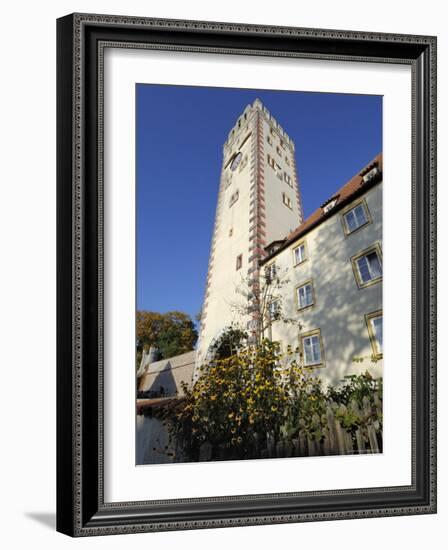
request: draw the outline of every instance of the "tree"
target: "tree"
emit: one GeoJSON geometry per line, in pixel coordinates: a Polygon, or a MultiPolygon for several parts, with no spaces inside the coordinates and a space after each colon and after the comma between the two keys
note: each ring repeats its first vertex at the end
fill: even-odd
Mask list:
{"type": "Polygon", "coordinates": [[[285,324],[290,324],[300,328],[300,322],[295,318],[285,316],[282,289],[290,282],[287,276],[287,270],[282,270],[274,264],[266,267],[260,271],[259,279],[255,280],[250,276],[242,277],[241,282],[235,287],[235,294],[240,297],[230,304],[232,309],[239,319],[244,319],[251,315],[255,323],[255,327],[250,330],[255,337],[255,343],[259,343],[266,338],[272,341],[272,321],[277,320],[285,324]]]}
{"type": "Polygon", "coordinates": [[[193,349],[198,337],[197,331],[191,317],[186,313],[177,311],[173,311],[162,314],[162,313],[147,311],[137,311],[136,318],[136,339],[137,355],[144,349],[148,349],[152,346],[156,347],[159,351],[161,358],[167,358],[187,352],[193,349]]]}

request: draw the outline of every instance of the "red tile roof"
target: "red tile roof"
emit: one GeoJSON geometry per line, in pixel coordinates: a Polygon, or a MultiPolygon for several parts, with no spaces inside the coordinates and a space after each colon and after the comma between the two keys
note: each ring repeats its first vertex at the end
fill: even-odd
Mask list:
{"type": "Polygon", "coordinates": [[[358,193],[361,194],[365,190],[378,183],[378,179],[371,183],[369,182],[363,184],[363,176],[377,165],[382,175],[383,158],[381,152],[356,175],[324,202],[323,205],[316,210],[299,226],[286,237],[285,244],[280,247],[270,256],[263,259],[263,262],[279,252],[311,230],[317,226],[351,201],[358,193]],[[330,202],[334,198],[338,199],[336,204],[329,212],[325,213],[323,207],[330,202]]]}

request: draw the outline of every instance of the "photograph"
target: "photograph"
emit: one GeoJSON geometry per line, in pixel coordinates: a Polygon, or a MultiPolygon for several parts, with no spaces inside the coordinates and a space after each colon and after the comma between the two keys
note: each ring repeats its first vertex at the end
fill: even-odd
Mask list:
{"type": "MultiPolygon", "coordinates": [[[[393,516],[434,515],[437,511],[437,264],[437,38],[433,19],[423,13],[409,30],[399,10],[374,11],[350,26],[353,10],[335,10],[334,25],[294,15],[294,9],[268,11],[266,23],[248,7],[237,22],[201,17],[202,8],[194,15],[118,15],[76,12],[57,18],[57,319],[57,532],[77,537],[180,531],[184,545],[184,531],[299,523],[313,545],[323,526],[357,518],[351,539],[364,542],[367,522],[394,523],[393,516]]],[[[367,538],[376,547],[391,536],[367,538]]]]}
{"type": "Polygon", "coordinates": [[[135,84],[136,254],[135,364],[121,367],[136,370],[136,465],[238,460],[257,460],[383,453],[383,260],[382,256],[383,194],[383,96],[377,95],[169,85],[140,83],[135,84]]]}

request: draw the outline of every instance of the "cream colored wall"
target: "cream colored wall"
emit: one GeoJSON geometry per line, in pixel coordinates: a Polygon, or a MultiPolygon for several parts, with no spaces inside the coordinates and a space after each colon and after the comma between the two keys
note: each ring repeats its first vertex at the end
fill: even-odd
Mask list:
{"type": "Polygon", "coordinates": [[[297,186],[293,166],[294,151],[291,145],[285,143],[285,149],[281,149],[281,157],[277,152],[277,147],[283,137],[278,131],[273,137],[270,132],[271,124],[265,119],[263,119],[264,147],[264,178],[266,221],[266,244],[285,238],[290,233],[299,226],[302,221],[300,211],[300,207],[296,192],[297,186]],[[291,178],[292,183],[292,187],[282,180],[277,177],[276,173],[272,167],[268,165],[267,158],[268,154],[275,159],[281,168],[282,175],[285,170],[291,178]],[[283,202],[283,192],[292,200],[292,209],[288,208],[283,202]],[[285,159],[286,155],[290,160],[290,167],[286,164],[285,159]],[[272,142],[272,146],[267,141],[267,136],[271,136],[272,142]]]}
{"type": "Polygon", "coordinates": [[[163,386],[164,394],[168,396],[176,395],[180,396],[184,393],[182,387],[183,383],[190,385],[192,381],[196,355],[196,352],[192,351],[175,357],[149,364],[140,380],[139,387],[139,391],[150,391],[158,392],[163,386]]]}
{"type": "MultiPolygon", "coordinates": [[[[383,365],[381,361],[374,363],[370,360],[372,349],[364,315],[382,309],[382,282],[358,290],[351,263],[351,257],[374,243],[382,240],[382,184],[378,184],[366,193],[365,198],[373,222],[346,237],[342,228],[341,215],[337,213],[305,236],[309,259],[294,268],[292,250],[296,243],[278,254],[275,258],[275,262],[281,273],[286,273],[288,283],[281,291],[285,316],[297,319],[302,325],[300,333],[320,328],[324,348],[325,366],[316,368],[316,373],[320,375],[326,383],[336,383],[348,374],[360,373],[368,369],[373,376],[382,376],[383,365]],[[313,281],[315,300],[314,306],[298,313],[295,298],[295,288],[309,279],[313,281]],[[369,358],[362,363],[355,363],[351,360],[356,356],[364,356],[369,358]]],[[[272,332],[273,339],[297,347],[299,330],[296,326],[286,325],[279,320],[273,323],[272,332]]]]}

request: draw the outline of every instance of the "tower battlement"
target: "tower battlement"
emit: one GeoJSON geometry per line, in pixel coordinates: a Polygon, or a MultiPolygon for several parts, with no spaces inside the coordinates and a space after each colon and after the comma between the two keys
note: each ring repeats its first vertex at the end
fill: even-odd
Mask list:
{"type": "Polygon", "coordinates": [[[240,131],[249,121],[256,111],[260,113],[268,123],[272,129],[280,135],[293,151],[295,150],[294,142],[288,135],[266,107],[262,103],[257,97],[252,104],[247,105],[242,113],[229,133],[226,141],[224,144],[224,150],[231,148],[240,131]]]}

